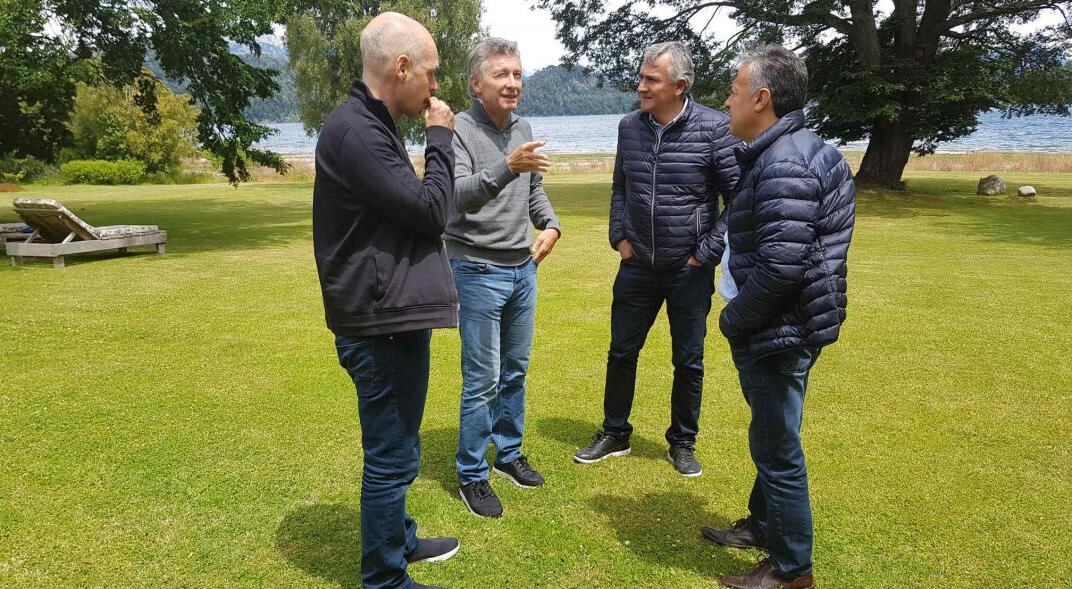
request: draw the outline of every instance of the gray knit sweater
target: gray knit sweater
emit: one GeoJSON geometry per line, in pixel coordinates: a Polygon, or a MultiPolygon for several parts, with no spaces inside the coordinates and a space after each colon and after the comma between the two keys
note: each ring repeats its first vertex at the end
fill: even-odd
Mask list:
{"type": "Polygon", "coordinates": [[[512,113],[507,128],[500,130],[488,117],[480,101],[474,100],[470,109],[457,115],[455,119],[453,145],[456,158],[455,169],[455,207],[443,236],[449,258],[512,266],[520,265],[529,260],[533,234],[530,224],[541,230],[554,228],[561,232],[559,221],[543,188],[542,175],[538,173],[515,174],[509,170],[505,160],[517,147],[532,140],[532,131],[528,122],[512,113]]]}

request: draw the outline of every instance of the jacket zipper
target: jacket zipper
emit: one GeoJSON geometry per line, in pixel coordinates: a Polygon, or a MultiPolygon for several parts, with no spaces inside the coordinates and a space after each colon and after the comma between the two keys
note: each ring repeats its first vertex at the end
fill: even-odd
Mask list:
{"type": "Polygon", "coordinates": [[[662,142],[662,133],[666,133],[666,128],[660,133],[655,131],[655,159],[652,165],[652,269],[655,270],[655,196],[656,192],[655,183],[655,176],[659,170],[659,147],[662,142]]]}

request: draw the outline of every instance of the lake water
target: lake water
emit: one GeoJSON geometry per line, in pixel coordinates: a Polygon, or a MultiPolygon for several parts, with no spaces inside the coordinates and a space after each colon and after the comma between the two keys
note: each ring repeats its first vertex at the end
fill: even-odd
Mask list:
{"type": "MultiPolygon", "coordinates": [[[[980,121],[975,133],[941,145],[937,151],[944,153],[984,151],[1072,152],[1072,117],[1041,115],[1003,120],[999,112],[989,112],[980,116],[980,121]]],[[[617,125],[623,115],[592,115],[588,116],[529,117],[535,139],[547,141],[544,151],[552,153],[578,153],[615,152],[617,125]]],[[[269,125],[279,130],[277,134],[258,145],[286,156],[308,156],[315,151],[316,138],[307,136],[299,123],[283,123],[269,125]]],[[[845,149],[865,150],[867,141],[849,143],[845,149]]],[[[420,153],[424,149],[418,145],[409,147],[412,152],[420,153]]]]}

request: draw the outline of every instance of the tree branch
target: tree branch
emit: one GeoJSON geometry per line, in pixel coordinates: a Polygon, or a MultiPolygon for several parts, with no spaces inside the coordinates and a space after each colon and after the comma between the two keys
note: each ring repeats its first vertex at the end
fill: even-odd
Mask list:
{"type": "Polygon", "coordinates": [[[1061,9],[1060,5],[1050,0],[1030,0],[1025,2],[1020,2],[1000,7],[996,7],[972,12],[950,19],[944,24],[943,29],[947,30],[979,20],[993,17],[1008,16],[1017,14],[1028,11],[1047,8],[1057,10],[1061,9]]]}

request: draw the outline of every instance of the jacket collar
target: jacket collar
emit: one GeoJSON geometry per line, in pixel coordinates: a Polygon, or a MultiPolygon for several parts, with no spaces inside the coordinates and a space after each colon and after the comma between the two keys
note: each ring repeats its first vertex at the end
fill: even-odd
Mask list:
{"type": "Polygon", "coordinates": [[[491,120],[481,100],[473,98],[468,112],[476,122],[482,125],[490,127],[497,131],[503,132],[509,129],[516,124],[520,117],[513,112],[509,113],[509,119],[504,129],[499,129],[495,122],[491,120]]]}
{"type": "Polygon", "coordinates": [[[361,103],[377,118],[386,125],[393,134],[399,136],[395,123],[385,103],[375,97],[364,82],[359,79],[355,79],[352,84],[350,92],[350,97],[361,103]]]}
{"type": "Polygon", "coordinates": [[[743,166],[749,167],[757,160],[759,156],[781,137],[794,132],[804,127],[804,110],[796,110],[787,114],[749,143],[743,144],[735,149],[736,161],[743,166]]]}

